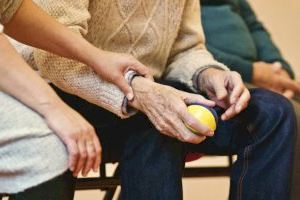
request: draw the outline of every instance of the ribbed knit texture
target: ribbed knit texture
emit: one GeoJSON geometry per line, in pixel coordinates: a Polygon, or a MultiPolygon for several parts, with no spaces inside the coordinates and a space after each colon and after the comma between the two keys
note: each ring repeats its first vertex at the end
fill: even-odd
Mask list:
{"type": "Polygon", "coordinates": [[[16,193],[37,185],[53,178],[61,174],[67,170],[68,166],[68,156],[66,148],[59,138],[50,130],[42,117],[8,95],[0,92],[0,165],[0,193],[16,193]]]}
{"type": "Polygon", "coordinates": [[[24,0],[0,0],[0,23],[4,24],[6,23],[12,18],[14,14],[17,10],[23,1],[24,0]]]}
{"type": "MultiPolygon", "coordinates": [[[[100,0],[91,1],[85,0],[35,0],[35,2],[51,15],[74,31],[79,34],[97,47],[109,51],[127,53],[131,54],[144,64],[150,68],[156,78],[163,78],[179,81],[194,89],[192,81],[193,74],[201,67],[214,66],[218,66],[225,69],[225,66],[215,61],[209,52],[207,52],[204,45],[204,36],[201,26],[200,17],[199,0],[167,0],[163,1],[157,0],[110,0],[112,1],[100,0]]],[[[124,100],[124,95],[117,87],[102,80],[87,66],[81,63],[67,59],[39,50],[28,48],[21,50],[28,56],[28,51],[34,55],[34,61],[43,75],[56,85],[65,91],[79,96],[116,114],[123,118],[129,116],[121,111],[122,103],[124,100]]]]}

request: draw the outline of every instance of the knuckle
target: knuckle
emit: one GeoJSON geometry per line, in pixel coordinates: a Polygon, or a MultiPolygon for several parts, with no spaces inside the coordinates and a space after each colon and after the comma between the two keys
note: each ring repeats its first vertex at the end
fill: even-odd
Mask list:
{"type": "Polygon", "coordinates": [[[97,153],[96,155],[96,152],[93,152],[89,153],[88,157],[92,158],[96,157],[97,153]]]}
{"type": "Polygon", "coordinates": [[[101,148],[97,148],[95,151],[97,155],[101,154],[102,153],[102,149],[101,148]]]}
{"type": "Polygon", "coordinates": [[[82,151],[80,155],[82,158],[87,158],[88,155],[86,151],[82,151]]]}
{"type": "Polygon", "coordinates": [[[185,133],[182,137],[184,141],[189,142],[192,140],[191,136],[186,134],[185,133]]]}
{"type": "Polygon", "coordinates": [[[79,154],[78,150],[72,150],[71,149],[70,154],[72,157],[77,157],[79,154]]]}

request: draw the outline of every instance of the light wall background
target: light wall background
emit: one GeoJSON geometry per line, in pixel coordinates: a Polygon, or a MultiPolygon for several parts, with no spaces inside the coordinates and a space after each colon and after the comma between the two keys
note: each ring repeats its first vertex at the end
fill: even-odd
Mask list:
{"type": "Polygon", "coordinates": [[[300,80],[300,0],[249,0],[256,12],[259,18],[265,25],[269,31],[270,31],[275,42],[280,48],[282,53],[286,59],[290,62],[296,74],[297,80],[300,80]]]}

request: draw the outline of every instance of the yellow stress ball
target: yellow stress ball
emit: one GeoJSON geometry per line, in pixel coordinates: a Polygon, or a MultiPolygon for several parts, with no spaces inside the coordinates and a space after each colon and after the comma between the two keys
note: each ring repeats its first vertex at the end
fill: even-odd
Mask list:
{"type": "MultiPolygon", "coordinates": [[[[200,105],[189,105],[187,109],[189,113],[199,121],[199,123],[200,123],[208,127],[213,131],[217,130],[216,129],[217,123],[217,116],[216,112],[208,107],[200,105]]],[[[195,133],[196,133],[196,131],[190,127],[188,126],[187,126],[189,129],[195,133]]]]}

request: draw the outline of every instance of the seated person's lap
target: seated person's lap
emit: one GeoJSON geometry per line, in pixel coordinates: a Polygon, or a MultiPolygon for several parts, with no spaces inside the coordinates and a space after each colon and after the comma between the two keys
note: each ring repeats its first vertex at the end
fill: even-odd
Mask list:
{"type": "Polygon", "coordinates": [[[42,117],[10,96],[0,92],[0,144],[0,172],[2,175],[0,181],[0,186],[6,186],[6,191],[10,191],[15,185],[17,179],[21,183],[25,182],[21,180],[32,178],[35,182],[26,181],[26,185],[22,185],[19,189],[23,189],[22,187],[31,187],[35,185],[51,179],[67,170],[68,166],[68,160],[66,148],[59,138],[50,130],[42,117]]]}
{"type": "MultiPolygon", "coordinates": [[[[269,112],[271,116],[272,114],[271,110],[282,107],[284,101],[288,108],[290,104],[282,97],[274,93],[261,89],[251,89],[252,99],[247,109],[238,116],[228,121],[222,121],[219,118],[219,125],[214,137],[208,139],[199,145],[187,144],[187,151],[203,152],[208,154],[221,155],[235,154],[240,150],[253,141],[254,136],[250,134],[248,129],[251,125],[251,119],[254,123],[257,114],[260,109],[264,112],[269,112]]],[[[54,86],[53,86],[56,91],[65,102],[76,109],[98,129],[99,127],[99,133],[97,130],[103,149],[103,153],[104,161],[118,161],[122,155],[126,142],[131,135],[138,134],[148,129],[155,129],[146,116],[140,113],[128,119],[122,120],[117,117],[113,114],[95,105],[89,103],[75,96],[63,92],[54,86]]],[[[176,88],[190,92],[183,86],[177,83],[166,83],[169,85],[175,86],[176,88]]],[[[216,106],[216,110],[219,116],[224,110],[216,106]]],[[[153,132],[158,133],[156,130],[153,132]]]]}

